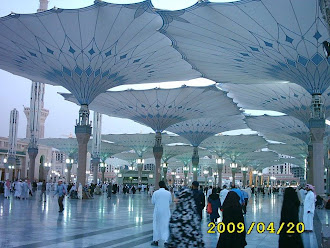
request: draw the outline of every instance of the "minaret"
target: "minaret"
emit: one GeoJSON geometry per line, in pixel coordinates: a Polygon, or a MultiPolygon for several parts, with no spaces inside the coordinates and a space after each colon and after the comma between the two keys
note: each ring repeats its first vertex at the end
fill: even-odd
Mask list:
{"type": "MultiPolygon", "coordinates": [[[[45,84],[38,82],[32,82],[30,104],[30,108],[24,108],[24,112],[27,118],[27,138],[30,138],[30,142],[28,147],[29,161],[29,178],[31,182],[35,180],[35,160],[38,153],[38,139],[44,137],[44,122],[48,115],[49,111],[44,109],[44,102],[45,84]]],[[[39,0],[40,5],[38,11],[39,12],[47,10],[48,6],[48,0],[39,0]]],[[[25,175],[25,170],[22,174],[25,175]]]]}
{"type": "Polygon", "coordinates": [[[92,151],[92,156],[93,176],[93,182],[97,184],[98,169],[100,161],[101,138],[102,118],[102,114],[97,112],[94,112],[93,130],[92,151]]]}
{"type": "Polygon", "coordinates": [[[10,113],[10,121],[8,147],[8,164],[11,165],[15,166],[16,164],[16,160],[17,140],[17,135],[19,116],[19,112],[15,109],[13,109],[10,113]]]}

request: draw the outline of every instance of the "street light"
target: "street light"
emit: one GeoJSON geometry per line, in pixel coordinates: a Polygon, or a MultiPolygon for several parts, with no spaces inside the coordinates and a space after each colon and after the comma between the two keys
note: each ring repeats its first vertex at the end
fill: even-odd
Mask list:
{"type": "Polygon", "coordinates": [[[8,162],[7,158],[4,158],[3,161],[5,164],[8,162]]]}
{"type": "Polygon", "coordinates": [[[139,164],[144,164],[144,159],[140,158],[138,158],[137,160],[136,158],[136,163],[139,164]]]}

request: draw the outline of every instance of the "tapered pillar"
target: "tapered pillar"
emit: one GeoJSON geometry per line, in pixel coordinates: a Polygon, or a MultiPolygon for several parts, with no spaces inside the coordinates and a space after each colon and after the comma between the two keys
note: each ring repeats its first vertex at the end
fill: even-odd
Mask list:
{"type": "Polygon", "coordinates": [[[100,158],[96,157],[92,159],[93,173],[93,183],[97,183],[98,173],[99,164],[100,162],[100,158]]]}
{"type": "Polygon", "coordinates": [[[235,185],[235,178],[236,172],[236,168],[232,168],[232,185],[235,185]]]}
{"type": "Polygon", "coordinates": [[[71,181],[71,176],[72,164],[67,164],[67,179],[68,177],[67,182],[70,183],[71,181]]]}
{"type": "Polygon", "coordinates": [[[86,175],[87,153],[87,145],[90,138],[92,129],[90,124],[89,123],[89,110],[87,105],[81,105],[81,107],[79,111],[79,121],[76,126],[75,129],[75,133],[77,138],[78,144],[78,159],[77,180],[78,187],[80,182],[83,187],[86,183],[86,175]]]}
{"type": "Polygon", "coordinates": [[[313,148],[312,144],[309,144],[308,146],[308,150],[307,165],[306,178],[307,176],[306,180],[308,184],[310,184],[314,185],[313,180],[313,148]]]}
{"type": "Polygon", "coordinates": [[[30,147],[28,148],[29,162],[29,172],[28,177],[31,182],[33,182],[35,179],[35,160],[38,153],[38,148],[36,147],[30,147]]]}
{"type": "Polygon", "coordinates": [[[325,128],[320,127],[322,128],[311,128],[312,139],[313,151],[313,164],[312,173],[313,183],[315,187],[315,190],[318,195],[323,195],[324,193],[324,173],[325,169],[324,164],[324,148],[323,141],[325,130],[325,128]]]}
{"type": "Polygon", "coordinates": [[[198,147],[195,146],[193,149],[192,161],[193,169],[193,181],[197,181],[198,177],[198,170],[199,160],[198,147]]]}
{"type": "Polygon", "coordinates": [[[161,160],[163,153],[163,147],[161,143],[162,139],[161,134],[160,132],[156,132],[155,139],[155,144],[153,148],[153,152],[155,159],[155,172],[154,170],[155,188],[158,189],[159,189],[159,185],[158,184],[160,180],[160,170],[161,160]]]}
{"type": "Polygon", "coordinates": [[[247,171],[243,171],[242,174],[243,172],[243,187],[246,187],[246,184],[247,180],[246,182],[247,178],[247,171]]]}
{"type": "Polygon", "coordinates": [[[163,175],[164,175],[163,179],[166,185],[167,185],[167,179],[168,165],[167,163],[163,163],[165,164],[163,167],[163,175]]]}
{"type": "Polygon", "coordinates": [[[139,163],[137,164],[138,174],[138,183],[141,184],[142,182],[142,177],[143,163],[139,163]]]}
{"type": "Polygon", "coordinates": [[[316,194],[320,195],[324,195],[325,192],[324,187],[324,174],[325,170],[324,163],[324,148],[323,141],[325,133],[325,125],[326,127],[325,120],[324,105],[322,101],[322,97],[321,94],[312,94],[311,114],[311,118],[309,124],[311,135],[311,142],[313,147],[312,170],[312,177],[313,183],[315,187],[316,194]]]}
{"type": "Polygon", "coordinates": [[[218,178],[218,187],[222,188],[222,178],[223,164],[218,164],[217,166],[219,180],[218,178]]]}

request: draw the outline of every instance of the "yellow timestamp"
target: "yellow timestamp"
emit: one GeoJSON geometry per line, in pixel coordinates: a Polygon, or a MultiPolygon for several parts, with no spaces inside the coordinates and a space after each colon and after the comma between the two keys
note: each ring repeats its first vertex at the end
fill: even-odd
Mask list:
{"type": "Polygon", "coordinates": [[[258,233],[263,234],[266,230],[268,233],[275,234],[275,232],[278,236],[282,231],[286,232],[287,234],[302,233],[305,231],[305,227],[304,223],[300,222],[296,224],[292,222],[287,222],[289,223],[282,222],[277,230],[276,229],[274,223],[275,222],[271,222],[267,225],[263,222],[257,222],[259,223],[253,222],[251,223],[248,229],[246,229],[245,224],[241,222],[240,222],[235,225],[235,223],[231,222],[226,225],[225,223],[221,222],[216,225],[215,223],[211,222],[207,224],[209,228],[207,232],[208,233],[212,234],[217,232],[219,233],[223,233],[226,231],[229,233],[241,233],[245,231],[246,231],[247,234],[251,234],[251,233],[255,227],[257,232],[258,233]]]}

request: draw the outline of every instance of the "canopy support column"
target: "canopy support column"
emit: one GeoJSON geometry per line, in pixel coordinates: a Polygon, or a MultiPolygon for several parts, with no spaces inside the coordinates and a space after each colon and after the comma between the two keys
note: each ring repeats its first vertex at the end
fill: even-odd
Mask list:
{"type": "Polygon", "coordinates": [[[192,159],[193,171],[193,181],[197,181],[198,179],[197,173],[198,173],[199,157],[198,151],[198,147],[196,146],[194,146],[193,151],[192,159]]]}
{"type": "Polygon", "coordinates": [[[153,152],[155,159],[155,169],[154,173],[155,185],[155,189],[159,189],[159,185],[158,184],[160,180],[160,171],[161,159],[163,154],[163,150],[162,141],[161,132],[156,132],[155,139],[155,144],[153,148],[153,152]]]}
{"type": "Polygon", "coordinates": [[[75,133],[77,138],[78,144],[78,159],[77,180],[77,187],[78,185],[78,188],[80,183],[83,187],[86,183],[86,173],[87,151],[87,145],[91,135],[92,128],[89,122],[89,112],[88,105],[81,105],[81,107],[79,111],[79,122],[76,124],[75,129],[75,133]]]}

